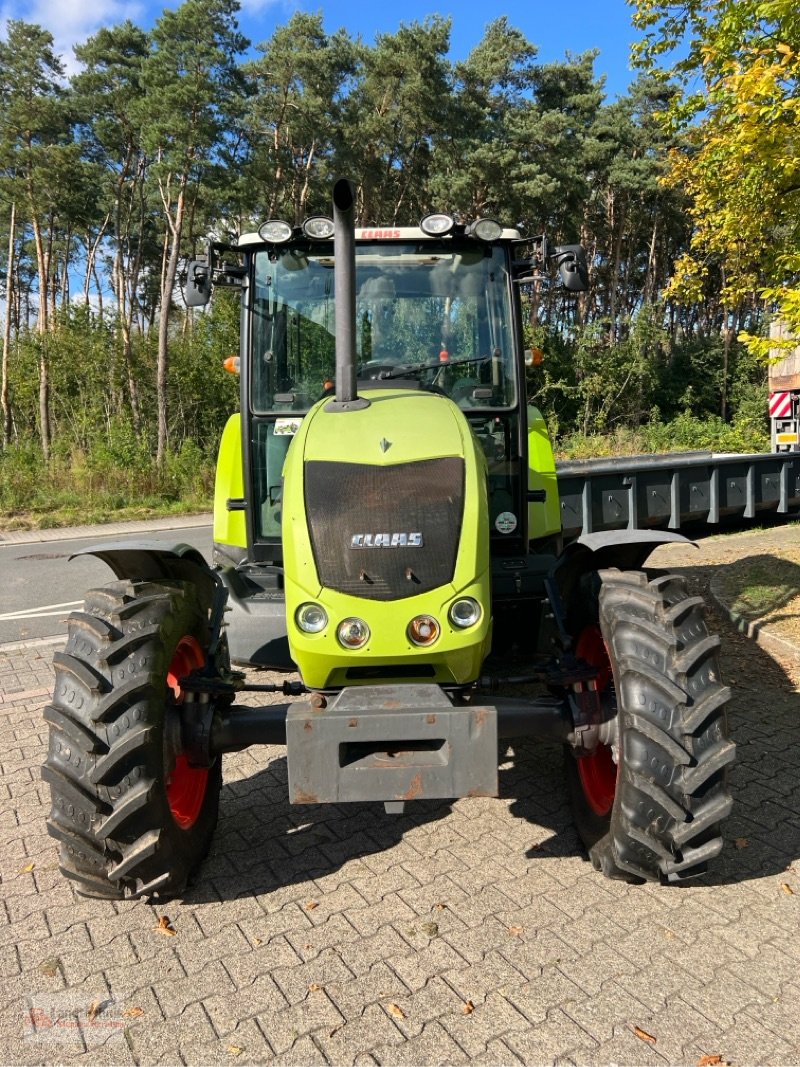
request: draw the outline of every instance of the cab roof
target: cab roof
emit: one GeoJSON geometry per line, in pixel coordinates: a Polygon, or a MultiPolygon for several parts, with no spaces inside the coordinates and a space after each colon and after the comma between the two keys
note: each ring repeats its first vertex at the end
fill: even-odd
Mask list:
{"type": "MultiPolygon", "coordinates": [[[[362,242],[394,240],[401,241],[447,241],[448,237],[431,236],[418,227],[377,226],[369,227],[357,226],[355,230],[356,241],[362,242]]],[[[257,232],[242,234],[238,241],[238,247],[267,244],[257,232]]],[[[517,229],[511,228],[504,228],[499,240],[504,241],[519,240],[521,235],[517,229]]],[[[477,238],[475,243],[481,243],[477,238]]],[[[331,244],[334,239],[330,238],[331,244]]]]}

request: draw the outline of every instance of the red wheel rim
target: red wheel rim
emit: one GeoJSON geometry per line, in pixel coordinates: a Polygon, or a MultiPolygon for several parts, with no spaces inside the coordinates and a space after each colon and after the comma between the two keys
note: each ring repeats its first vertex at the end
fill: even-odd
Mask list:
{"type": "MultiPolygon", "coordinates": [[[[606,816],[611,811],[616,791],[618,767],[613,758],[610,746],[599,743],[594,752],[577,760],[577,767],[582,788],[589,807],[597,816],[606,816]]],[[[598,690],[601,695],[608,691],[612,678],[611,662],[599,625],[591,625],[582,631],[576,645],[576,655],[599,670],[597,681],[598,690]]]]}
{"type": "MultiPolygon", "coordinates": [[[[208,768],[191,767],[184,752],[179,752],[166,784],[167,801],[174,820],[181,829],[188,830],[194,825],[201,811],[207,788],[209,772],[208,768]]],[[[179,641],[167,672],[167,686],[172,692],[174,703],[182,703],[184,693],[179,681],[196,669],[202,668],[206,662],[202,647],[194,637],[187,635],[179,641]]]]}

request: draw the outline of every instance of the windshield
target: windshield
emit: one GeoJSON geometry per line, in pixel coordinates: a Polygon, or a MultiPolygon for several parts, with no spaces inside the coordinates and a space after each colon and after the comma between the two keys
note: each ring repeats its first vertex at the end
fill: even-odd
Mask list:
{"type": "MultiPolygon", "coordinates": [[[[356,246],[356,342],[359,380],[384,379],[419,383],[420,387],[447,394],[463,408],[510,407],[516,402],[508,276],[504,249],[474,242],[446,243],[419,240],[356,246]]],[[[251,404],[254,412],[304,411],[333,387],[335,367],[334,259],[332,245],[277,247],[256,254],[252,330],[251,404]]]]}

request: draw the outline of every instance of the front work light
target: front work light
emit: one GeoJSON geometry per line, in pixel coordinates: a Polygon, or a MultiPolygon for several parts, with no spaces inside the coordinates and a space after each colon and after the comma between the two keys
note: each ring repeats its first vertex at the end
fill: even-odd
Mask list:
{"type": "Polygon", "coordinates": [[[306,633],[315,634],[324,630],[328,623],[328,619],[327,614],[322,606],[314,603],[305,603],[298,608],[295,614],[295,618],[299,628],[306,633]]]}
{"type": "Polygon", "coordinates": [[[474,625],[478,622],[481,616],[481,608],[479,603],[472,598],[468,597],[457,599],[452,605],[449,612],[450,622],[457,628],[465,629],[474,625]]]}
{"type": "Polygon", "coordinates": [[[502,234],[503,228],[500,223],[495,220],[488,218],[481,218],[476,221],[470,226],[468,231],[470,235],[474,236],[483,241],[493,241],[499,239],[502,234]]]}
{"type": "Polygon", "coordinates": [[[272,244],[277,244],[284,243],[290,239],[293,231],[291,226],[287,222],[280,220],[269,220],[262,224],[258,231],[259,235],[263,240],[272,244]]]}
{"type": "Polygon", "coordinates": [[[364,646],[370,638],[370,631],[367,623],[355,616],[342,621],[337,630],[337,637],[343,648],[358,649],[364,646]]]}
{"type": "Polygon", "coordinates": [[[424,217],[420,222],[420,227],[428,236],[443,236],[449,234],[453,229],[455,225],[455,221],[453,217],[444,213],[430,213],[424,217]]]}
{"type": "Polygon", "coordinates": [[[302,227],[304,234],[311,239],[322,240],[330,239],[334,233],[334,225],[333,220],[325,216],[312,216],[303,222],[302,227]]]}
{"type": "Polygon", "coordinates": [[[410,641],[415,645],[422,647],[428,646],[434,643],[438,638],[440,631],[440,626],[436,619],[429,615],[420,615],[411,620],[407,628],[407,635],[410,641]]]}

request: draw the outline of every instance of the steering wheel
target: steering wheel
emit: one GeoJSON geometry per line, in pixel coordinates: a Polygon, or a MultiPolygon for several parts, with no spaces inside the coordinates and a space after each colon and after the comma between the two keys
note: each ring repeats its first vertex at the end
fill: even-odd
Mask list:
{"type": "Polygon", "coordinates": [[[383,374],[391,373],[395,369],[395,365],[390,363],[372,362],[372,361],[357,367],[357,380],[379,380],[383,374]]]}

